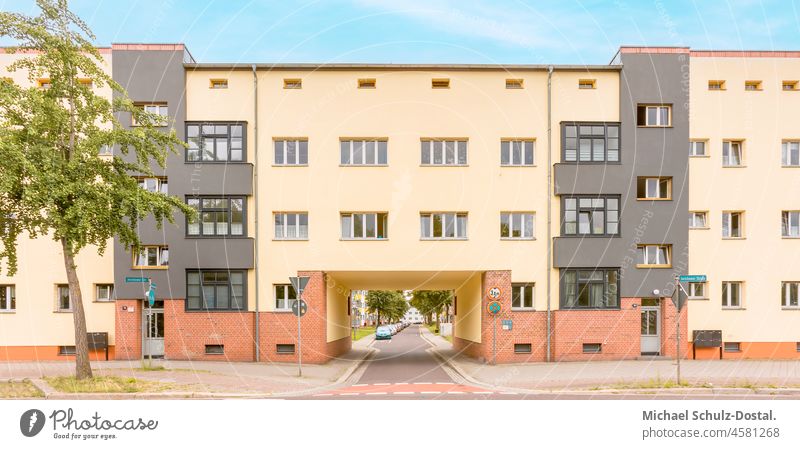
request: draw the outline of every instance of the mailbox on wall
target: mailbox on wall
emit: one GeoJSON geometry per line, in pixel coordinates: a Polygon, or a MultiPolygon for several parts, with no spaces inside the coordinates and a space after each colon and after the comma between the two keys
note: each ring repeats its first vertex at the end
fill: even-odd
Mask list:
{"type": "Polygon", "coordinates": [[[720,352],[720,359],[722,359],[722,330],[695,330],[693,333],[693,342],[692,346],[693,352],[693,359],[696,358],[696,348],[700,347],[701,348],[718,347],[720,352]]]}
{"type": "Polygon", "coordinates": [[[105,350],[105,357],[108,362],[109,358],[108,337],[108,332],[91,332],[87,334],[88,346],[89,350],[105,350]]]}

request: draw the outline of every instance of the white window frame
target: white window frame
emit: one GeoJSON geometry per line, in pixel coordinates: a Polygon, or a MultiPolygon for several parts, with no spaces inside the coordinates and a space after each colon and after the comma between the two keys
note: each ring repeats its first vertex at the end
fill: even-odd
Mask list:
{"type": "Polygon", "coordinates": [[[340,214],[340,235],[342,240],[388,240],[388,212],[344,212],[340,214]],[[363,236],[359,237],[354,236],[356,216],[360,219],[362,227],[363,236]],[[367,237],[367,223],[371,220],[374,227],[375,233],[374,237],[367,237]],[[385,220],[384,232],[385,236],[379,237],[379,227],[378,225],[381,219],[385,220]],[[349,217],[348,222],[349,227],[348,234],[345,234],[345,217],[349,217]]]}
{"type": "Polygon", "coordinates": [[[535,165],[535,139],[503,139],[501,142],[501,166],[505,167],[526,166],[530,167],[535,165]],[[515,146],[518,146],[519,150],[518,154],[515,154],[515,146]],[[503,162],[505,156],[507,162],[503,162]],[[526,156],[530,153],[530,157],[526,156]],[[525,162],[529,160],[531,162],[525,162]]]}
{"type": "Polygon", "coordinates": [[[297,301],[297,296],[296,291],[293,299],[291,296],[291,293],[294,289],[291,284],[273,284],[273,293],[275,301],[274,305],[276,311],[290,311],[291,309],[292,301],[297,301]],[[282,289],[284,294],[283,297],[279,297],[278,292],[279,288],[282,289]]]}
{"type": "Polygon", "coordinates": [[[533,240],[535,237],[535,212],[501,212],[500,216],[501,228],[501,233],[500,238],[504,240],[533,240]],[[508,235],[504,237],[502,228],[504,217],[508,225],[508,235]],[[512,236],[516,230],[515,223],[517,221],[520,226],[520,236],[512,236]],[[530,218],[530,235],[526,235],[526,223],[528,223],[528,218],[530,218]]]}
{"type": "Polygon", "coordinates": [[[722,309],[742,309],[744,300],[744,283],[740,281],[723,281],[721,286],[722,302],[722,309]],[[738,291],[738,305],[731,305],[731,301],[733,297],[733,290],[734,285],[738,291]]]}
{"type": "MultiPolygon", "coordinates": [[[[158,103],[138,103],[137,106],[141,108],[145,112],[156,114],[162,117],[162,119],[158,121],[154,122],[153,126],[160,127],[167,126],[169,114],[168,104],[158,103]]],[[[132,126],[139,126],[139,125],[134,118],[132,122],[132,126]]]]}
{"type": "Polygon", "coordinates": [[[273,212],[274,240],[308,240],[309,223],[308,220],[308,212],[273,212]],[[305,235],[301,232],[303,228],[302,227],[300,221],[301,216],[305,216],[305,235]],[[290,228],[289,221],[289,217],[294,215],[294,224],[290,228]],[[294,237],[289,237],[289,232],[291,228],[294,228],[294,237]],[[276,223],[279,216],[281,217],[281,224],[276,223]]]}
{"type": "Polygon", "coordinates": [[[167,178],[155,177],[146,177],[144,178],[138,178],[138,182],[140,187],[150,192],[168,194],[168,182],[167,178]]]}
{"type": "Polygon", "coordinates": [[[707,291],[708,287],[707,282],[689,282],[688,285],[688,299],[696,300],[697,299],[707,299],[707,291]],[[701,286],[702,290],[702,295],[697,295],[697,286],[701,286]]]}
{"type": "Polygon", "coordinates": [[[278,138],[273,140],[273,166],[308,166],[308,139],[304,138],[278,138]],[[288,147],[290,142],[295,144],[296,148],[294,161],[288,161],[288,147]],[[299,162],[303,159],[301,150],[303,146],[302,143],[305,143],[306,154],[305,155],[305,162],[299,162]],[[278,162],[276,157],[279,151],[282,152],[282,162],[278,162]],[[279,150],[278,146],[280,143],[280,150],[279,150]]]}
{"type": "Polygon", "coordinates": [[[670,105],[645,105],[645,127],[671,127],[671,121],[672,109],[670,105]],[[650,112],[652,109],[656,109],[656,123],[650,123],[650,112]],[[666,110],[667,116],[667,123],[662,123],[662,117],[661,110],[666,110]]]}
{"type": "Polygon", "coordinates": [[[740,140],[723,140],[722,155],[722,161],[723,167],[744,167],[743,152],[744,142],[740,140]],[[734,157],[738,152],[738,160],[734,157]]]}
{"type": "Polygon", "coordinates": [[[796,281],[781,281],[781,304],[782,308],[787,309],[800,309],[800,282],[796,281]],[[794,293],[794,299],[795,305],[791,305],[792,293],[794,293]]]}
{"type": "Polygon", "coordinates": [[[68,284],[56,284],[55,310],[58,312],[73,312],[74,305],[73,303],[73,299],[69,293],[69,288],[68,284]],[[68,293],[69,301],[69,308],[62,308],[61,305],[61,300],[60,302],[61,297],[60,293],[62,288],[66,288],[68,293]]]}
{"type": "Polygon", "coordinates": [[[722,237],[726,239],[737,239],[744,238],[744,212],[740,211],[723,211],[722,218],[722,237]],[[733,217],[734,214],[738,214],[739,218],[738,229],[738,235],[733,235],[732,231],[732,227],[733,217]]]}
{"type": "Polygon", "coordinates": [[[532,283],[516,283],[512,284],[512,292],[511,303],[512,303],[511,310],[535,310],[535,283],[531,282],[532,283]],[[514,306],[513,304],[517,291],[520,291],[520,306],[514,306]],[[530,305],[526,305],[528,298],[524,293],[527,288],[531,289],[530,290],[530,305]]]}
{"type": "Polygon", "coordinates": [[[654,267],[671,267],[671,245],[663,244],[644,244],[637,247],[637,266],[654,267]],[[644,260],[639,259],[644,255],[644,260]],[[649,262],[652,258],[655,262],[649,262]],[[666,260],[662,260],[665,256],[666,260]],[[663,254],[661,249],[664,249],[663,254]]]}
{"type": "Polygon", "coordinates": [[[95,302],[114,302],[114,288],[113,284],[95,284],[95,302]],[[103,297],[101,295],[101,290],[107,289],[107,296],[103,297]]]}
{"type": "Polygon", "coordinates": [[[468,240],[468,231],[469,227],[468,220],[468,213],[464,212],[425,212],[420,214],[420,224],[421,240],[468,240]],[[442,236],[433,236],[435,216],[440,216],[442,236]],[[445,236],[446,224],[449,218],[447,217],[452,217],[453,229],[453,237],[449,237],[445,236]],[[427,219],[427,236],[423,228],[427,219]],[[463,222],[463,226],[458,223],[463,222]]]}
{"type": "Polygon", "coordinates": [[[708,157],[708,140],[697,140],[691,140],[690,144],[689,157],[708,157]],[[698,147],[702,146],[702,153],[698,152],[698,147]]]}
{"type": "Polygon", "coordinates": [[[783,141],[782,144],[782,157],[781,159],[782,167],[800,167],[800,141],[783,141]],[[794,158],[794,164],[793,161],[794,158]]]}
{"type": "Polygon", "coordinates": [[[6,306],[0,309],[0,313],[7,313],[16,311],[16,303],[15,284],[8,284],[6,285],[0,285],[0,289],[5,290],[6,302],[6,306]]]}
{"type": "Polygon", "coordinates": [[[637,199],[650,200],[670,200],[672,197],[672,179],[668,177],[644,177],[645,189],[645,196],[637,199]],[[667,183],[667,192],[665,197],[662,197],[660,188],[662,181],[667,183]]]}
{"type": "Polygon", "coordinates": [[[167,268],[169,261],[169,247],[165,245],[146,245],[141,247],[139,253],[134,255],[133,267],[139,269],[167,268]],[[150,265],[147,263],[151,254],[153,251],[156,258],[156,265],[150,265]],[[146,262],[143,264],[140,262],[146,262]]]}
{"type": "Polygon", "coordinates": [[[340,139],[340,166],[388,166],[388,139],[383,138],[361,139],[349,139],[340,139]],[[373,163],[367,163],[367,148],[368,144],[374,144],[373,163]],[[355,161],[355,150],[357,145],[361,145],[360,161],[355,161]],[[342,151],[345,145],[348,145],[347,161],[342,160],[342,151]],[[382,153],[386,162],[379,162],[382,153]]]}
{"type": "Polygon", "coordinates": [[[421,141],[421,155],[420,166],[468,166],[469,162],[469,143],[468,139],[458,138],[423,138],[421,141]],[[448,163],[448,145],[453,145],[453,163],[448,163]],[[463,162],[459,162],[459,156],[462,152],[462,148],[464,157],[463,162]],[[436,158],[437,154],[441,156],[441,162],[437,163],[436,158]],[[427,153],[427,163],[425,157],[425,153],[427,153]]]}
{"type": "Polygon", "coordinates": [[[785,238],[800,238],[800,211],[794,210],[782,211],[781,220],[781,229],[782,227],[781,235],[785,238]]]}
{"type": "Polygon", "coordinates": [[[708,211],[690,211],[690,216],[689,229],[709,229],[708,222],[708,211]],[[698,217],[702,217],[702,225],[698,225],[698,217]]]}

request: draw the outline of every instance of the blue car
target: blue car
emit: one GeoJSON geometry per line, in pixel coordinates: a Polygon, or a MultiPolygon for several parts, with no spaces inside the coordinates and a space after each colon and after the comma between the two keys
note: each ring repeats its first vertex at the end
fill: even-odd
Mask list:
{"type": "Polygon", "coordinates": [[[392,334],[391,329],[387,326],[379,326],[376,330],[376,337],[375,335],[376,340],[390,339],[392,338],[392,334]]]}

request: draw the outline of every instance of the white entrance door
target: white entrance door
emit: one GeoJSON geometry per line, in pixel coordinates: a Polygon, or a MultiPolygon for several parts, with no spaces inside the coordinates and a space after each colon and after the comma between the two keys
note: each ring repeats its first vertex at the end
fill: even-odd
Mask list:
{"type": "Polygon", "coordinates": [[[145,305],[143,312],[143,322],[145,326],[144,333],[143,356],[146,358],[160,358],[164,356],[164,309],[148,309],[145,305]]]}
{"type": "Polygon", "coordinates": [[[641,307],[641,353],[644,355],[660,355],[660,333],[661,332],[659,307],[641,307]]]}

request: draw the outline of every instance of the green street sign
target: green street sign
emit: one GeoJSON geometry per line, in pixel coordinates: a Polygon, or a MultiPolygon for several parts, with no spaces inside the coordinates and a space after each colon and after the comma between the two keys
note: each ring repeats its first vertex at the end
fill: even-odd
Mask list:
{"type": "Polygon", "coordinates": [[[126,283],[145,283],[149,282],[149,278],[143,277],[126,277],[125,280],[126,283]]]}
{"type": "Polygon", "coordinates": [[[704,275],[682,275],[680,276],[679,277],[679,282],[706,282],[708,276],[704,275]]]}

